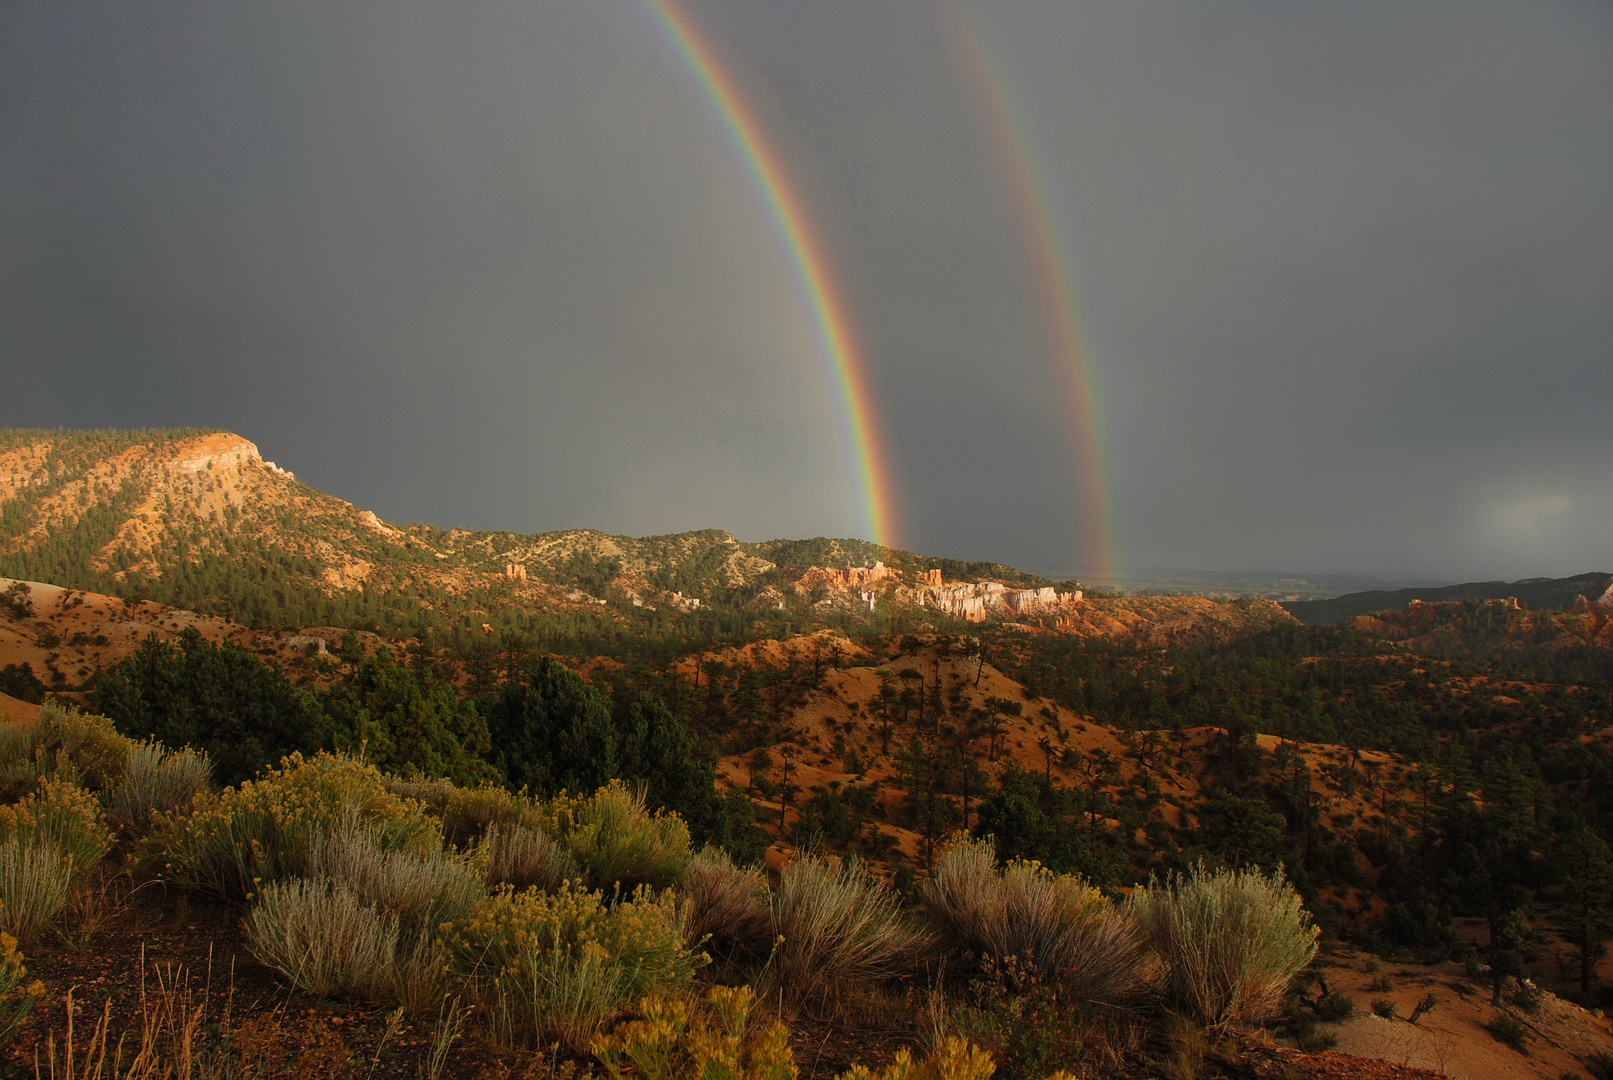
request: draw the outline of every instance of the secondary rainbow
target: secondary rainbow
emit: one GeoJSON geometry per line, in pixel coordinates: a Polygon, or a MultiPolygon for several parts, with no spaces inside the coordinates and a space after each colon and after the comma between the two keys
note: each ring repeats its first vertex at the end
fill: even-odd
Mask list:
{"type": "Polygon", "coordinates": [[[838,291],[821,244],[812,231],[805,208],[755,114],[707,38],[677,0],[644,0],[710,101],[782,237],[817,330],[841,410],[843,430],[858,476],[864,522],[874,543],[889,546],[895,543],[894,513],[885,450],[874,421],[875,411],[866,373],[858,351],[845,304],[838,291]]]}
{"type": "Polygon", "coordinates": [[[942,2],[943,17],[983,110],[1009,185],[1030,258],[1039,301],[1071,425],[1070,432],[1087,532],[1086,562],[1100,579],[1112,582],[1119,572],[1115,559],[1114,519],[1106,477],[1109,473],[1098,400],[1083,338],[1076,291],[1059,243],[1054,214],[1025,132],[1003,80],[992,63],[981,35],[958,3],[942,2]]]}

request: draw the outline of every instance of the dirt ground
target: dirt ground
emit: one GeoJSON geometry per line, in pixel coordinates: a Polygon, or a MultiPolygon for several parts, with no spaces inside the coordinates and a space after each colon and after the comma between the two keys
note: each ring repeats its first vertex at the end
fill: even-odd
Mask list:
{"type": "Polygon", "coordinates": [[[1500,1011],[1490,1005],[1490,988],[1469,982],[1461,964],[1450,962],[1430,966],[1384,962],[1364,954],[1340,951],[1327,958],[1322,970],[1328,989],[1354,998],[1355,1014],[1342,1024],[1324,1026],[1337,1035],[1339,1053],[1425,1068],[1458,1080],[1509,1080],[1526,1077],[1555,1080],[1570,1074],[1586,1075],[1586,1060],[1596,1053],[1613,1054],[1613,1024],[1598,1010],[1587,1010],[1544,990],[1537,1013],[1512,1010],[1531,1030],[1522,1053],[1496,1040],[1484,1027],[1500,1011]],[[1434,1008],[1413,1025],[1407,1021],[1418,1001],[1431,992],[1438,1000],[1434,1008]],[[1371,1008],[1373,1000],[1392,1001],[1396,1019],[1377,1016],[1371,1008]]]}

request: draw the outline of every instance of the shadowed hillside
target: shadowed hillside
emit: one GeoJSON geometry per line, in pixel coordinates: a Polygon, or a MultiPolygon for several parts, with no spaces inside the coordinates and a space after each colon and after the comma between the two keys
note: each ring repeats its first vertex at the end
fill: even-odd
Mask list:
{"type": "Polygon", "coordinates": [[[1524,607],[1539,610],[1572,609],[1582,598],[1597,600],[1613,585],[1613,576],[1606,573],[1589,573],[1561,579],[1538,578],[1507,582],[1477,582],[1438,587],[1356,592],[1328,599],[1283,602],[1282,606],[1301,621],[1313,624],[1340,623],[1351,616],[1371,614],[1405,607],[1413,601],[1427,602],[1492,599],[1496,600],[1515,599],[1524,607]]]}

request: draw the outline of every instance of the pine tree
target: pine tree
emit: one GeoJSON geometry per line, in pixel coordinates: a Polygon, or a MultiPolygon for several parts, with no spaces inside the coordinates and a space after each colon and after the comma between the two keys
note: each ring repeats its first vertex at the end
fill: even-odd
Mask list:
{"type": "Polygon", "coordinates": [[[1595,976],[1595,967],[1606,952],[1608,939],[1613,936],[1613,850],[1603,838],[1589,828],[1579,828],[1558,845],[1555,863],[1563,888],[1565,901],[1558,923],[1579,954],[1581,991],[1588,994],[1595,976]]]}

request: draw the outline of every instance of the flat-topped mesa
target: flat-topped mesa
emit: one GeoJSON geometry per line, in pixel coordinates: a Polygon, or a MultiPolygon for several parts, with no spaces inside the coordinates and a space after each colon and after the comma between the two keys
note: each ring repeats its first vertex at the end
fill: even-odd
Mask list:
{"type": "MultiPolygon", "coordinates": [[[[262,463],[262,457],[255,444],[239,436],[231,434],[206,435],[183,446],[177,465],[182,469],[192,472],[234,464],[253,462],[262,463]]],[[[275,471],[284,472],[276,467],[275,471]]]]}

